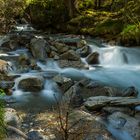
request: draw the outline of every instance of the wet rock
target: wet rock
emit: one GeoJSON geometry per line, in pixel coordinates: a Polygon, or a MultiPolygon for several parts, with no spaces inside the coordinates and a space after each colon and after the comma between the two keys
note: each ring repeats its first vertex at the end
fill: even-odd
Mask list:
{"type": "Polygon", "coordinates": [[[30,46],[33,57],[40,60],[46,60],[47,56],[46,49],[47,45],[46,47],[47,42],[43,39],[41,38],[33,38],[31,41],[30,45],[32,46],[30,46]]]}
{"type": "Polygon", "coordinates": [[[140,105],[140,99],[138,98],[122,97],[112,97],[102,96],[98,96],[96,97],[92,97],[88,98],[86,102],[85,103],[85,107],[87,107],[87,109],[91,110],[95,110],[103,108],[105,106],[126,106],[133,107],[139,105],[140,105]]]}
{"type": "Polygon", "coordinates": [[[69,50],[68,46],[65,45],[65,44],[58,42],[54,42],[53,45],[56,49],[59,54],[61,54],[67,52],[69,50]]]}
{"type": "Polygon", "coordinates": [[[79,61],[75,61],[63,60],[59,60],[57,61],[60,67],[63,68],[68,68],[69,67],[81,69],[88,69],[83,62],[79,61]]]}
{"type": "Polygon", "coordinates": [[[87,45],[87,42],[85,40],[81,40],[81,41],[77,43],[77,47],[80,48],[81,48],[87,45]]]}
{"type": "Polygon", "coordinates": [[[56,75],[53,79],[55,82],[61,85],[65,82],[72,80],[69,78],[63,77],[63,76],[59,74],[60,75],[56,75]]]}
{"type": "Polygon", "coordinates": [[[57,52],[57,48],[55,48],[55,47],[50,45],[51,52],[52,51],[53,51],[57,52]]]}
{"type": "Polygon", "coordinates": [[[5,111],[5,122],[9,125],[16,127],[19,127],[21,124],[21,120],[16,111],[17,110],[15,110],[11,108],[6,108],[5,111]]]}
{"type": "Polygon", "coordinates": [[[54,60],[59,60],[60,59],[58,55],[55,55],[54,58],[54,60]]]}
{"type": "Polygon", "coordinates": [[[70,78],[67,78],[61,75],[58,75],[53,78],[53,79],[58,85],[63,93],[67,91],[74,83],[70,78]]]}
{"type": "Polygon", "coordinates": [[[80,92],[77,91],[79,91],[79,87],[74,85],[74,86],[71,87],[68,91],[64,93],[63,100],[63,102],[69,102],[69,104],[73,107],[78,107],[82,105],[84,101],[82,96],[81,96],[80,92]]]}
{"type": "Polygon", "coordinates": [[[125,136],[126,139],[132,138],[136,140],[139,140],[140,138],[140,121],[135,118],[120,112],[116,112],[114,113],[108,117],[108,120],[109,124],[113,127],[111,128],[115,128],[119,130],[120,128],[121,132],[123,132],[127,133],[128,138],[125,136]]]}
{"type": "Polygon", "coordinates": [[[60,55],[56,52],[54,51],[51,51],[50,55],[49,53],[49,57],[54,58],[56,56],[60,57],[58,56],[60,55]]]}
{"type": "Polygon", "coordinates": [[[135,96],[135,98],[138,94],[138,91],[134,88],[136,87],[128,87],[128,88],[124,90],[122,95],[125,97],[131,96],[135,96]]]}
{"type": "Polygon", "coordinates": [[[1,45],[1,49],[7,52],[8,51],[9,51],[21,48],[26,46],[30,41],[32,37],[31,35],[22,35],[14,34],[16,35],[12,35],[8,38],[10,39],[8,40],[1,45]]]}
{"type": "Polygon", "coordinates": [[[88,56],[86,60],[88,63],[89,64],[99,64],[99,53],[98,52],[94,52],[88,56]]]}
{"type": "Polygon", "coordinates": [[[76,61],[80,61],[80,57],[75,51],[71,50],[70,50],[66,52],[61,55],[60,54],[60,59],[65,60],[76,61]]]}
{"type": "Polygon", "coordinates": [[[19,47],[18,41],[17,43],[15,40],[10,40],[8,41],[4,43],[3,43],[1,47],[3,47],[1,49],[5,51],[8,51],[13,50],[19,47]]]}
{"type": "Polygon", "coordinates": [[[30,58],[28,54],[26,53],[22,54],[21,53],[18,59],[19,66],[20,65],[29,65],[30,63],[30,58]]]}
{"type": "Polygon", "coordinates": [[[86,79],[79,81],[78,86],[80,86],[79,91],[83,97],[85,99],[86,99],[92,96],[112,96],[116,95],[115,92],[117,92],[113,90],[113,87],[107,87],[98,83],[99,82],[88,80],[90,79],[86,79]]]}
{"type": "Polygon", "coordinates": [[[116,94],[117,94],[119,90],[115,88],[111,87],[107,87],[103,85],[98,83],[98,82],[87,79],[84,79],[84,76],[81,76],[83,77],[81,78],[85,80],[79,80],[81,81],[75,83],[75,86],[78,87],[78,91],[84,99],[86,99],[93,96],[116,96],[116,94]]]}
{"type": "Polygon", "coordinates": [[[24,90],[24,91],[37,92],[43,89],[44,84],[44,80],[43,77],[37,76],[33,76],[31,77],[26,77],[22,79],[19,78],[20,82],[19,80],[18,88],[24,90]]]}
{"type": "Polygon", "coordinates": [[[36,70],[37,69],[38,71],[39,67],[37,65],[37,63],[35,59],[30,59],[30,65],[31,69],[36,70]]]}
{"type": "Polygon", "coordinates": [[[87,57],[91,52],[90,47],[89,46],[85,46],[77,50],[77,53],[82,57],[87,57]]]}

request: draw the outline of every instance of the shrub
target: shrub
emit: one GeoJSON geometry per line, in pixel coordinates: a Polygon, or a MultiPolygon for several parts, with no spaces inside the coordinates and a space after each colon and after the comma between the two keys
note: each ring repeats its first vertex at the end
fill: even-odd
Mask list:
{"type": "Polygon", "coordinates": [[[121,37],[122,41],[127,41],[125,42],[133,41],[137,43],[138,45],[140,41],[140,24],[133,24],[131,25],[127,25],[123,30],[121,33],[121,37]]]}
{"type": "Polygon", "coordinates": [[[2,32],[8,32],[10,28],[10,26],[14,24],[14,18],[19,15],[23,13],[24,5],[25,5],[25,1],[23,0],[0,0],[0,27],[3,29],[0,29],[4,31],[2,32]]]}

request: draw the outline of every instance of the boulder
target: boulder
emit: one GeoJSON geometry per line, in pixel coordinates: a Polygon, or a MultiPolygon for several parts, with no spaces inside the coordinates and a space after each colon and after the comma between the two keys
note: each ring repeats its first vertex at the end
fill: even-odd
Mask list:
{"type": "Polygon", "coordinates": [[[16,35],[11,35],[9,39],[10,40],[5,41],[1,46],[1,49],[5,51],[9,51],[21,48],[21,47],[25,47],[30,41],[32,37],[31,35],[20,35],[14,34],[16,35]]]}
{"type": "Polygon", "coordinates": [[[70,50],[66,52],[61,55],[60,54],[60,59],[65,60],[76,61],[80,61],[81,60],[79,55],[74,51],[72,50],[70,50]]]}
{"type": "Polygon", "coordinates": [[[86,60],[88,64],[99,64],[99,53],[98,52],[94,52],[88,56],[86,60]]]}
{"type": "Polygon", "coordinates": [[[87,44],[86,40],[82,40],[77,43],[77,47],[80,48],[84,47],[86,44],[87,46],[87,44]]]}
{"type": "Polygon", "coordinates": [[[138,94],[138,91],[134,88],[136,87],[129,87],[123,91],[122,96],[126,97],[131,96],[135,96],[135,98],[138,94]]]}
{"type": "Polygon", "coordinates": [[[21,124],[21,120],[16,111],[17,110],[15,110],[11,108],[5,108],[5,122],[9,125],[16,127],[19,127],[21,124]]]}
{"type": "Polygon", "coordinates": [[[88,67],[86,67],[84,63],[81,61],[75,61],[63,60],[59,60],[57,61],[60,67],[63,68],[68,68],[69,67],[81,69],[88,69],[88,67]]]}
{"type": "Polygon", "coordinates": [[[10,62],[3,60],[0,59],[0,73],[6,74],[7,73],[11,70],[12,70],[12,64],[10,62]]]}
{"type": "Polygon", "coordinates": [[[84,46],[81,48],[77,50],[77,53],[82,57],[87,57],[91,52],[91,50],[89,46],[87,45],[85,46],[84,46]]]}
{"type": "Polygon", "coordinates": [[[21,53],[18,59],[18,65],[29,65],[30,63],[30,58],[28,54],[27,53],[23,53],[22,55],[21,53]]]}
{"type": "Polygon", "coordinates": [[[69,136],[73,139],[73,138],[71,137],[76,135],[76,138],[79,140],[84,140],[82,139],[87,140],[115,140],[111,134],[106,128],[99,120],[99,117],[94,115],[92,115],[84,111],[80,110],[74,110],[69,116],[70,122],[74,125],[70,125],[74,127],[71,127],[71,132],[75,131],[74,132],[74,134],[69,136]],[[81,134],[82,132],[82,135],[77,135],[77,134],[81,134]]]}
{"type": "Polygon", "coordinates": [[[18,88],[23,90],[23,91],[38,92],[43,89],[44,85],[44,81],[43,77],[39,76],[34,76],[30,77],[23,77],[22,79],[22,77],[18,79],[18,81],[19,79],[18,88]]]}
{"type": "Polygon", "coordinates": [[[86,108],[90,110],[95,110],[100,109],[106,106],[120,106],[118,107],[123,106],[136,107],[134,106],[140,105],[140,100],[139,98],[129,97],[112,97],[102,96],[98,96],[96,97],[92,97],[88,98],[84,105],[85,105],[86,108]]]}
{"type": "Polygon", "coordinates": [[[140,138],[140,120],[138,120],[135,118],[126,114],[120,112],[116,112],[111,115],[107,117],[109,118],[107,119],[110,126],[108,127],[113,127],[110,129],[114,129],[112,128],[119,130],[120,130],[120,131],[122,134],[122,138],[126,139],[130,139],[130,138],[135,140],[139,140],[140,138]]]}
{"type": "Polygon", "coordinates": [[[56,43],[55,46],[55,48],[57,48],[58,53],[61,54],[68,51],[69,50],[68,46],[64,45],[66,44],[60,43],[56,43]]]}
{"type": "MultiPolygon", "coordinates": [[[[112,87],[107,87],[103,85],[98,83],[98,82],[87,79],[85,78],[84,80],[84,76],[82,73],[82,76],[81,76],[83,80],[79,80],[81,81],[75,83],[75,86],[78,87],[78,91],[83,98],[86,99],[93,96],[116,96],[120,91],[119,89],[112,87]]],[[[74,76],[76,77],[78,74],[78,73],[74,76]]],[[[71,72],[69,71],[69,73],[73,73],[71,72]]]]}
{"type": "Polygon", "coordinates": [[[79,87],[74,85],[75,86],[73,86],[66,92],[65,93],[63,97],[63,100],[61,101],[65,102],[69,102],[69,104],[73,107],[78,107],[82,105],[84,101],[82,96],[81,95],[79,91],[78,93],[79,87]]]}
{"type": "Polygon", "coordinates": [[[60,75],[56,75],[53,79],[58,85],[63,93],[67,91],[74,83],[70,78],[67,78],[59,74],[60,75]]]}
{"type": "Polygon", "coordinates": [[[46,49],[47,46],[45,45],[47,44],[46,40],[45,40],[42,38],[33,38],[30,43],[30,47],[33,57],[40,60],[46,60],[47,56],[46,49]]]}

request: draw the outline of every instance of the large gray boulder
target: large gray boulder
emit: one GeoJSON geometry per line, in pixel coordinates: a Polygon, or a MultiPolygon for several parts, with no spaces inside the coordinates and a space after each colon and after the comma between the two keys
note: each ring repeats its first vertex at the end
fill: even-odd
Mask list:
{"type": "Polygon", "coordinates": [[[39,76],[34,76],[30,77],[26,77],[17,79],[19,80],[18,87],[18,88],[23,90],[24,91],[37,92],[43,89],[44,84],[44,80],[43,77],[39,76]]]}
{"type": "Polygon", "coordinates": [[[140,105],[140,100],[139,98],[131,97],[112,97],[102,96],[98,96],[96,97],[92,97],[88,98],[86,102],[85,103],[85,107],[86,107],[90,110],[95,110],[103,108],[105,106],[126,106],[133,107],[139,105],[140,105]]]}
{"type": "Polygon", "coordinates": [[[30,47],[33,57],[40,60],[46,60],[47,57],[46,48],[47,43],[46,40],[45,40],[42,38],[33,38],[30,43],[30,47]]]}
{"type": "Polygon", "coordinates": [[[21,124],[21,120],[17,113],[15,109],[9,108],[5,108],[5,118],[4,118],[6,123],[9,125],[16,127],[19,127],[21,124]]]}
{"type": "Polygon", "coordinates": [[[61,55],[60,54],[60,59],[65,60],[76,61],[80,61],[80,57],[75,51],[71,50],[70,50],[66,52],[61,55]]]}

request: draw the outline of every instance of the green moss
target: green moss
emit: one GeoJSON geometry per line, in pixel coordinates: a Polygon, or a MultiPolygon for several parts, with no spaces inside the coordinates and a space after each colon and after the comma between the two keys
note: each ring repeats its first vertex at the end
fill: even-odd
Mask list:
{"type": "Polygon", "coordinates": [[[132,24],[134,25],[127,25],[123,30],[120,35],[121,35],[122,40],[128,41],[131,40],[135,41],[138,45],[140,41],[140,24],[136,25],[132,24]]]}
{"type": "Polygon", "coordinates": [[[107,19],[102,23],[96,26],[98,27],[95,28],[95,32],[98,36],[98,34],[108,34],[113,35],[117,34],[121,32],[123,28],[123,23],[119,20],[115,20],[108,18],[110,19],[107,19]]]}
{"type": "Polygon", "coordinates": [[[4,104],[0,99],[0,140],[3,140],[6,136],[6,132],[4,118],[4,104]]]}

